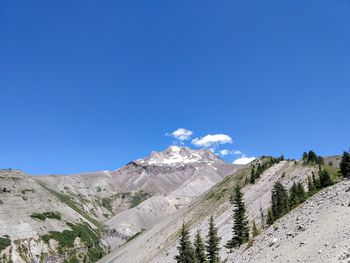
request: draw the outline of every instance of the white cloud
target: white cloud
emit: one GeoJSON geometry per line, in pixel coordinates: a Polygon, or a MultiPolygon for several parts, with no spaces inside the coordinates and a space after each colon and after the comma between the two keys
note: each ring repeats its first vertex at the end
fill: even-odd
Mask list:
{"type": "Polygon", "coordinates": [[[180,128],[176,130],[169,134],[170,133],[166,133],[166,136],[171,136],[181,141],[181,142],[186,140],[190,139],[190,138],[193,133],[191,130],[188,130],[184,128],[180,128]]]}
{"type": "Polygon", "coordinates": [[[242,154],[242,152],[238,150],[237,150],[233,152],[233,154],[238,155],[242,154]]]}
{"type": "Polygon", "coordinates": [[[251,162],[257,158],[253,157],[247,157],[244,155],[241,156],[241,157],[235,160],[234,160],[233,164],[247,164],[251,162]]]}
{"type": "Polygon", "coordinates": [[[220,149],[219,153],[221,156],[225,156],[234,153],[232,151],[225,149],[221,150],[220,149]]]}
{"type": "Polygon", "coordinates": [[[201,138],[196,138],[192,140],[192,144],[198,147],[204,147],[208,148],[213,146],[217,146],[220,144],[234,143],[231,137],[227,135],[223,134],[215,134],[213,135],[209,134],[201,138]]]}

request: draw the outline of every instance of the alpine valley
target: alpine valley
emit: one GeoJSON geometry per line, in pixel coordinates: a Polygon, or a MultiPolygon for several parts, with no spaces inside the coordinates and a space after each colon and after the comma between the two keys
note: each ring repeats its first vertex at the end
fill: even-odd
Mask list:
{"type": "MultiPolygon", "coordinates": [[[[217,249],[216,258],[222,262],[350,262],[350,182],[346,173],[350,166],[346,159],[347,154],[322,158],[311,151],[304,154],[302,160],[288,160],[283,157],[263,156],[246,165],[237,165],[225,162],[210,150],[202,149],[198,150],[177,146],[171,146],[162,152],[152,152],[148,157],[130,162],[120,169],[69,175],[54,175],[32,176],[21,171],[9,169],[0,169],[0,262],[89,262],[152,263],[190,262],[181,260],[181,242],[186,238],[187,249],[193,249],[193,255],[200,252],[192,240],[201,236],[204,248],[208,249],[211,233],[217,235],[217,249]],[[248,235],[238,240],[238,228],[233,225],[240,210],[248,235]],[[237,233],[233,238],[232,227],[237,233]],[[244,209],[237,210],[240,204],[244,209]]],[[[194,256],[192,262],[202,263],[198,257],[194,256]]]]}

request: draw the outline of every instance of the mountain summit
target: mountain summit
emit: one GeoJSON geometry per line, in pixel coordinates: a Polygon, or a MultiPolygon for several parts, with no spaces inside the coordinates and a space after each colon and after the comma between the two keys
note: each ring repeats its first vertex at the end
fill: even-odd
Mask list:
{"type": "Polygon", "coordinates": [[[208,162],[222,162],[222,160],[211,151],[204,149],[194,150],[188,147],[183,147],[174,145],[169,147],[165,150],[161,152],[152,152],[150,156],[142,159],[135,161],[140,164],[151,165],[173,165],[204,162],[210,163],[208,162]]]}

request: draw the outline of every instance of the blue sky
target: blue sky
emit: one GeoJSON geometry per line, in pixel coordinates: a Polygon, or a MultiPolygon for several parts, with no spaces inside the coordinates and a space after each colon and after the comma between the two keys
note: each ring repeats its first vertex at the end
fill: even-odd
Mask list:
{"type": "MultiPolygon", "coordinates": [[[[0,124],[0,167],[21,169],[31,174],[62,173],[115,169],[130,161],[148,155],[151,150],[162,150],[177,140],[169,135],[180,127],[194,132],[184,144],[194,147],[190,141],[209,135],[222,134],[231,137],[231,143],[219,145],[216,150],[239,150],[247,156],[276,155],[298,158],[303,151],[311,149],[322,155],[337,154],[349,148],[350,82],[350,2],[346,0],[284,1],[66,1],[20,1],[0,0],[0,91],[1,97],[0,124]]],[[[232,154],[224,157],[228,162],[241,156],[232,154]]]]}

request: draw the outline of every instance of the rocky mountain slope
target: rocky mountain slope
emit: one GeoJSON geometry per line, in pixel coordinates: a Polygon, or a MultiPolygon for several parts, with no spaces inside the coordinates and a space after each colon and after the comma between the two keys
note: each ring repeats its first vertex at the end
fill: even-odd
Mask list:
{"type": "Polygon", "coordinates": [[[89,252],[104,254],[103,244],[99,240],[99,229],[100,225],[96,222],[85,216],[74,206],[70,206],[58,196],[53,194],[39,184],[32,178],[20,171],[8,170],[0,170],[0,228],[1,262],[57,262],[62,259],[73,257],[79,253],[81,258],[90,258],[89,252]],[[71,235],[66,239],[73,242],[66,244],[59,233],[64,233],[71,235]],[[78,229],[87,235],[90,239],[85,239],[79,236],[78,229]],[[61,256],[63,251],[67,254],[63,257],[61,256]],[[90,249],[93,245],[94,249],[90,249]]]}
{"type": "MultiPolygon", "coordinates": [[[[190,228],[192,237],[199,228],[204,235],[208,229],[208,220],[210,216],[214,216],[219,235],[222,237],[221,248],[231,238],[232,216],[232,207],[229,200],[234,185],[238,182],[246,185],[243,189],[245,201],[250,222],[254,219],[260,227],[263,224],[261,214],[266,212],[271,202],[271,190],[274,183],[279,180],[286,188],[290,188],[294,182],[302,182],[306,185],[306,179],[319,169],[316,165],[306,165],[301,161],[287,160],[276,163],[266,170],[262,174],[255,184],[246,184],[252,166],[248,165],[232,175],[227,177],[210,190],[175,213],[169,216],[153,227],[139,234],[136,238],[115,250],[101,260],[100,262],[175,262],[174,257],[177,253],[179,230],[184,220],[190,228]]],[[[265,230],[256,240],[250,249],[245,246],[231,253],[228,249],[221,249],[221,258],[229,262],[256,262],[264,257],[265,262],[271,262],[276,255],[281,257],[275,262],[297,262],[328,262],[326,261],[319,261],[319,257],[312,258],[312,253],[308,254],[307,250],[300,250],[301,257],[282,257],[284,250],[278,251],[276,247],[282,247],[282,243],[272,247],[269,242],[275,238],[272,233],[275,228],[287,230],[278,230],[283,234],[276,234],[276,240],[283,240],[280,235],[287,235],[290,229],[297,229],[298,225],[292,220],[288,221],[287,216],[283,225],[279,227],[279,220],[273,226],[265,230]],[[260,239],[266,241],[260,244],[260,239]],[[270,251],[276,249],[276,254],[270,251]],[[303,259],[311,257],[309,261],[303,259]],[[242,260],[250,253],[247,259],[242,260]]],[[[319,223],[315,222],[321,233],[328,233],[322,243],[331,242],[333,235],[342,242],[348,242],[348,227],[341,223],[337,228],[328,228],[327,222],[335,220],[330,210],[342,209],[338,219],[345,222],[349,211],[347,206],[330,206],[331,201],[327,201],[329,205],[322,200],[327,199],[328,195],[324,196],[322,191],[312,198],[320,201],[316,207],[313,199],[303,204],[296,210],[290,212],[289,216],[296,218],[295,214],[304,206],[309,211],[318,208],[321,212],[314,211],[314,217],[320,216],[319,223]],[[343,236],[341,238],[339,232],[341,227],[345,227],[343,236]]],[[[339,161],[339,157],[326,158],[327,165],[323,167],[335,175],[339,161]],[[327,164],[332,160],[332,165],[327,164]]],[[[336,195],[339,189],[346,189],[347,181],[324,190],[336,195]]],[[[305,243],[314,244],[322,237],[305,236],[305,243]]],[[[283,246],[286,254],[290,245],[284,240],[283,246]]],[[[334,253],[330,258],[329,262],[333,262],[339,256],[334,253]]],[[[264,163],[267,158],[263,158],[251,164],[264,163]]],[[[312,232],[313,228],[307,231],[312,232]]]]}
{"type": "Polygon", "coordinates": [[[0,242],[5,244],[1,247],[0,256],[7,260],[11,259],[15,262],[61,262],[72,257],[76,260],[84,260],[84,256],[92,261],[96,261],[106,252],[124,243],[137,234],[159,222],[165,217],[172,214],[220,181],[227,175],[236,171],[240,167],[225,163],[209,150],[194,150],[184,147],[171,146],[163,152],[154,152],[147,158],[134,161],[115,171],[106,171],[72,175],[55,175],[31,177],[19,171],[1,170],[0,181],[1,188],[0,195],[0,242]],[[81,236],[82,231],[87,233],[84,240],[81,236]],[[69,235],[70,240],[65,240],[64,235],[69,235]]]}

